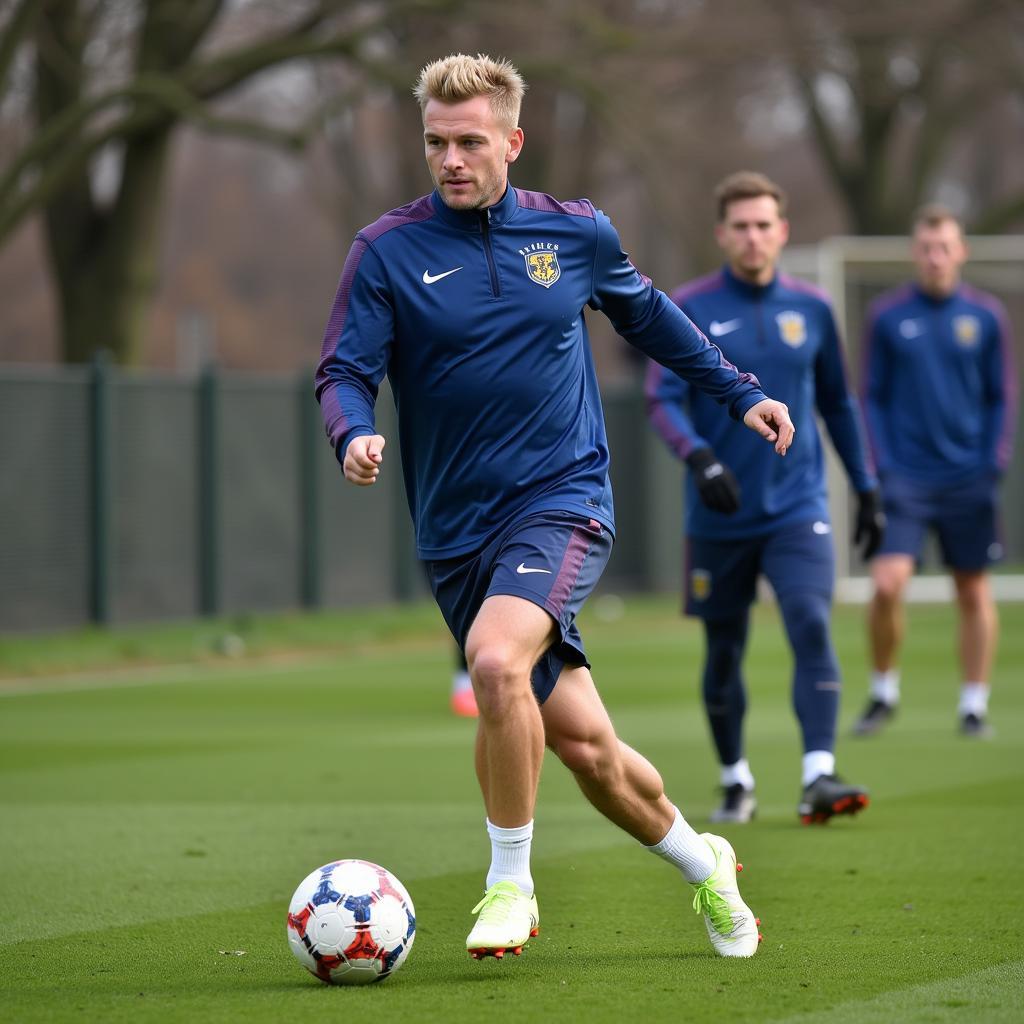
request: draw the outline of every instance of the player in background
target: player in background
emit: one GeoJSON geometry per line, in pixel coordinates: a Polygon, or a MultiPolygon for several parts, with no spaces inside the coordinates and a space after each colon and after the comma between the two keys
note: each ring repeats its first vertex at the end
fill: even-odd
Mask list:
{"type": "Polygon", "coordinates": [[[651,424],[679,459],[686,462],[684,612],[702,619],[707,640],[702,689],[706,713],[720,764],[723,801],[711,821],[744,823],[756,813],[755,778],[744,752],[743,730],[747,699],[742,667],[757,577],[764,573],[775,591],[794,658],[792,696],[803,739],[802,792],[798,812],[804,823],[827,821],[832,815],[856,813],[868,804],[867,792],[835,775],[834,745],[842,679],[829,632],[835,560],[827,502],[824,455],[814,416],[820,413],[858,498],[855,540],[869,557],[880,542],[883,523],[876,480],[867,464],[856,402],[848,387],[839,338],[830,304],[819,290],[778,272],[777,262],[788,237],[784,192],[766,176],[744,170],[725,178],[716,189],[717,241],[725,256],[724,268],[680,287],[671,298],[734,363],[752,369],[769,393],[783,396],[802,441],[786,460],[771,459],[688,382],[651,362],[645,388],[651,424]]]}
{"type": "Polygon", "coordinates": [[[385,438],[375,430],[374,403],[385,372],[395,395],[404,476],[419,552],[446,623],[465,651],[479,709],[475,764],[487,816],[492,861],[467,948],[474,957],[517,952],[538,928],[539,916],[530,864],[534,809],[545,743],[562,759],[593,806],[655,854],[674,864],[691,884],[713,948],[723,956],[750,956],[758,946],[757,922],[737,891],[735,852],[723,837],[696,834],[667,796],[657,769],[618,739],[591,676],[575,617],[606,565],[615,531],[605,426],[583,310],[603,311],[625,339],[704,389],[784,456],[794,437],[786,406],[765,397],[754,378],[737,370],[629,260],[610,221],[587,200],[565,202],[509,186],[508,171],[524,144],[518,121],[524,81],[510,63],[459,54],[427,65],[415,89],[423,116],[425,156],[436,190],[359,231],[346,260],[325,335],[315,382],[328,436],[351,484],[371,486],[386,465],[385,438]]]}
{"type": "Polygon", "coordinates": [[[450,699],[450,707],[453,713],[459,717],[478,718],[478,710],[467,663],[465,655],[461,647],[456,647],[455,655],[456,665],[452,680],[450,699]]]}
{"type": "Polygon", "coordinates": [[[898,655],[904,632],[903,596],[929,529],[936,531],[944,561],[953,574],[959,617],[959,650],[962,680],[958,710],[960,732],[967,737],[988,737],[989,676],[997,645],[998,619],[987,568],[1002,557],[997,518],[997,486],[1010,461],[1018,394],[1010,326],[1004,307],[995,297],[961,282],[961,270],[969,255],[960,222],[948,208],[931,204],[920,211],[913,224],[911,250],[917,280],[879,298],[870,310],[865,347],[864,406],[869,435],[882,481],[887,524],[884,542],[872,566],[874,590],[868,617],[872,670],[869,701],[854,730],[861,736],[875,733],[895,714],[900,695],[898,655]]]}

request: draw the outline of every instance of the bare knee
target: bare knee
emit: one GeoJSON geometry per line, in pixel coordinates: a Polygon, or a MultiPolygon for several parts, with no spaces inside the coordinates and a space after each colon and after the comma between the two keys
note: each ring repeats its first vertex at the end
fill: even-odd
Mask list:
{"type": "Polygon", "coordinates": [[[963,613],[976,615],[986,610],[992,602],[991,592],[987,573],[961,573],[954,573],[958,605],[963,613]]]}
{"type": "Polygon", "coordinates": [[[892,607],[900,604],[905,589],[913,570],[913,564],[910,559],[902,557],[880,557],[875,560],[872,572],[874,587],[874,603],[887,607],[892,607]]]}
{"type": "Polygon", "coordinates": [[[530,693],[530,666],[511,645],[492,642],[484,645],[467,647],[467,661],[481,713],[489,717],[502,715],[514,703],[530,693]]]}

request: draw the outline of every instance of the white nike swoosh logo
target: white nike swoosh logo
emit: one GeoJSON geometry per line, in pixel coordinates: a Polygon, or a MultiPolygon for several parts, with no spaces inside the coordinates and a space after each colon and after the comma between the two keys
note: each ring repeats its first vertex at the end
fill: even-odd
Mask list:
{"type": "Polygon", "coordinates": [[[740,327],[743,321],[738,318],[723,322],[715,320],[711,321],[709,328],[709,333],[716,338],[732,332],[740,327]]]}
{"type": "Polygon", "coordinates": [[[428,284],[432,284],[464,268],[460,266],[451,270],[435,275],[431,275],[430,272],[425,270],[422,277],[423,283],[428,284]]]}
{"type": "Polygon", "coordinates": [[[520,564],[515,571],[519,574],[539,573],[550,574],[553,572],[547,569],[539,568],[526,567],[524,562],[520,564]]]}

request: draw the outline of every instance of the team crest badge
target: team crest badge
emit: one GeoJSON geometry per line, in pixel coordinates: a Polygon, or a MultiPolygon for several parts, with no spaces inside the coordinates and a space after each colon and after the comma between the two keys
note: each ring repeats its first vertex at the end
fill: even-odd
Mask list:
{"type": "Polygon", "coordinates": [[[711,572],[701,569],[693,569],[690,574],[690,579],[691,593],[694,600],[699,601],[704,601],[710,596],[711,590],[711,572]]]}
{"type": "Polygon", "coordinates": [[[548,289],[559,280],[561,272],[556,252],[551,250],[540,250],[538,251],[529,251],[524,254],[529,278],[536,283],[548,289]]]}
{"type": "Polygon", "coordinates": [[[803,314],[797,311],[785,311],[776,315],[776,320],[782,341],[788,345],[795,348],[804,344],[807,338],[806,322],[803,314]]]}
{"type": "Polygon", "coordinates": [[[981,331],[979,319],[972,315],[960,315],[953,318],[952,322],[955,339],[958,345],[964,348],[972,348],[978,343],[981,331]]]}

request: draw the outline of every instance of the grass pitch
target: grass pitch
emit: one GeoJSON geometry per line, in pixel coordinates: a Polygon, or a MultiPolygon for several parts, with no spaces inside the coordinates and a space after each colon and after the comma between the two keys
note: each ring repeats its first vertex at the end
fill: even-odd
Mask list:
{"type": "MultiPolygon", "coordinates": [[[[862,609],[836,609],[836,639],[847,680],[839,770],[872,790],[872,805],[861,817],[811,829],[797,825],[799,749],[788,693],[789,657],[773,608],[759,610],[747,663],[749,756],[758,779],[760,818],[749,826],[724,828],[746,867],[741,879],[745,897],[762,919],[765,942],[752,961],[716,959],[678,875],[591,811],[557,761],[545,763],[533,854],[543,929],[518,960],[471,962],[462,947],[489,853],[472,769],[472,726],[446,710],[451,654],[435,612],[428,608],[0,641],[0,1018],[13,1021],[263,1021],[364,1019],[371,1021],[867,1021],[1017,1021],[1024,988],[1021,794],[1024,790],[1024,604],[1003,607],[1003,640],[994,685],[995,740],[972,743],[955,735],[955,619],[949,607],[910,608],[902,714],[882,737],[853,741],[847,730],[865,695],[862,609]],[[322,862],[351,855],[381,862],[403,879],[415,901],[419,931],[409,960],[393,979],[367,989],[327,989],[296,965],[285,943],[285,906],[297,881],[322,862]],[[234,659],[217,656],[219,634],[242,635],[249,653],[234,659]]],[[[672,798],[698,826],[717,803],[717,774],[696,693],[701,633],[676,615],[673,600],[634,600],[614,622],[587,616],[582,625],[598,681],[621,735],[659,765],[672,798]]]]}

